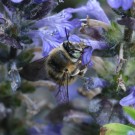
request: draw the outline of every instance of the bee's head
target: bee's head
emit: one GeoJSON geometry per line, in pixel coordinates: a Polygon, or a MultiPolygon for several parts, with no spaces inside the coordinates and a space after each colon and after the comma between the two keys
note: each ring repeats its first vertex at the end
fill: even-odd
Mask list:
{"type": "Polygon", "coordinates": [[[82,46],[82,44],[71,42],[67,41],[63,43],[63,46],[64,48],[71,58],[76,59],[76,61],[80,58],[83,52],[84,46],[82,46]]]}

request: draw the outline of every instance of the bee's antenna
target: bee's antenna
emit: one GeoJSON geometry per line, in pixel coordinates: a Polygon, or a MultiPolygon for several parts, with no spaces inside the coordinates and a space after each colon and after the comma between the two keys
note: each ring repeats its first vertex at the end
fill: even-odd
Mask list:
{"type": "Polygon", "coordinates": [[[67,40],[69,43],[69,33],[66,28],[65,26],[65,31],[67,40]]]}

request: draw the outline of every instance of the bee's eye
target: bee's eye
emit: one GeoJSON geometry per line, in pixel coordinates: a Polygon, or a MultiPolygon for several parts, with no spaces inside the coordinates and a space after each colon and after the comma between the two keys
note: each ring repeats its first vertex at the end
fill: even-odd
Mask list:
{"type": "Polygon", "coordinates": [[[63,47],[67,50],[65,51],[70,51],[70,47],[68,42],[64,42],[63,45],[63,47]]]}

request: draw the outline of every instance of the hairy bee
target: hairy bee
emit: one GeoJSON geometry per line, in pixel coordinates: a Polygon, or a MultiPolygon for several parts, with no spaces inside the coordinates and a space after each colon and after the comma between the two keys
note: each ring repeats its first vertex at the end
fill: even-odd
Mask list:
{"type": "MultiPolygon", "coordinates": [[[[67,41],[65,42],[64,42],[58,47],[53,49],[48,56],[33,62],[24,66],[20,72],[21,77],[25,78],[27,80],[31,81],[46,80],[50,80],[56,83],[60,86],[67,86],[66,93],[65,95],[68,97],[68,84],[72,83],[77,77],[77,76],[81,76],[84,75],[87,70],[87,66],[86,65],[82,65],[82,57],[83,51],[85,47],[82,43],[74,43],[67,41]]],[[[62,93],[64,93],[64,90],[61,90],[62,93]]]]}
{"type": "Polygon", "coordinates": [[[83,44],[79,43],[72,43],[68,41],[67,42],[63,42],[59,47],[53,49],[47,57],[40,59],[29,64],[23,67],[21,71],[20,70],[20,75],[24,78],[30,81],[47,80],[51,80],[55,82],[60,85],[64,85],[67,83],[67,79],[69,84],[70,83],[74,81],[78,75],[83,75],[86,71],[87,70],[86,66],[83,66],[81,62],[81,58],[83,51],[83,50],[85,47],[83,44]]]}

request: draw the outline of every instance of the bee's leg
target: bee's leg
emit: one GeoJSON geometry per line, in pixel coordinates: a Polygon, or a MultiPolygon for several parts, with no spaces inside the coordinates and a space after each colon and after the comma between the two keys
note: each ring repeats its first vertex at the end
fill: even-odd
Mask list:
{"type": "Polygon", "coordinates": [[[82,76],[86,73],[87,69],[87,66],[82,66],[78,75],[82,76]]]}
{"type": "Polygon", "coordinates": [[[81,66],[81,61],[79,60],[76,65],[76,69],[69,75],[73,77],[78,75],[80,72],[80,68],[82,65],[81,66]]]}
{"type": "Polygon", "coordinates": [[[77,75],[82,76],[86,73],[87,69],[87,66],[83,66],[81,67],[76,69],[71,75],[72,76],[79,76],[77,75]]]}
{"type": "MultiPolygon", "coordinates": [[[[81,66],[79,70],[77,71],[79,71],[78,74],[75,75],[77,76],[84,81],[84,84],[91,84],[92,82],[90,78],[86,77],[84,77],[84,73],[85,74],[87,70],[87,66],[86,65],[82,65],[84,66],[81,66]]],[[[77,73],[77,72],[76,71],[76,73],[77,73]]],[[[73,76],[73,75],[72,74],[72,76],[73,76]]]]}
{"type": "Polygon", "coordinates": [[[75,76],[79,75],[80,71],[80,69],[76,69],[70,76],[75,76]]]}
{"type": "Polygon", "coordinates": [[[66,92],[68,100],[69,100],[69,92],[68,87],[69,79],[68,81],[69,77],[69,73],[68,69],[65,69],[65,71],[67,82],[66,86],[67,86],[66,92]]]}

